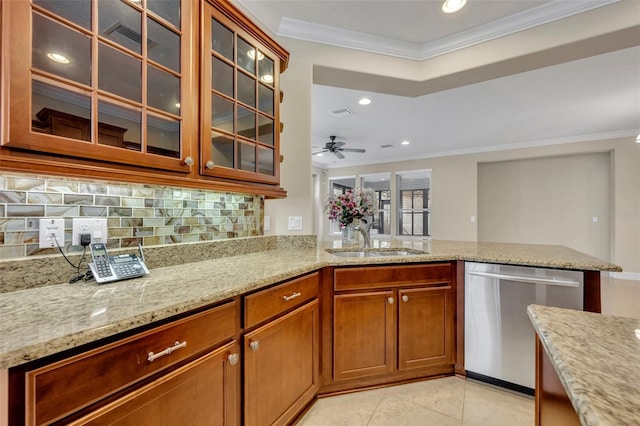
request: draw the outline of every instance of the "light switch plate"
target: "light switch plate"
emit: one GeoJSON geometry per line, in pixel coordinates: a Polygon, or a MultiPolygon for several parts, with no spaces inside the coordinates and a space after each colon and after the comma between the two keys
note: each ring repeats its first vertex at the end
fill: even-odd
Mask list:
{"type": "Polygon", "coordinates": [[[107,218],[73,218],[72,239],[72,245],[80,245],[80,234],[91,234],[91,243],[101,242],[102,243],[106,243],[108,234],[107,223],[107,218]]]}
{"type": "Polygon", "coordinates": [[[302,217],[300,216],[289,216],[288,219],[288,230],[297,231],[302,231],[302,217]]]}
{"type": "Polygon", "coordinates": [[[60,218],[41,218],[39,221],[39,248],[55,248],[59,246],[64,247],[65,240],[64,227],[64,219],[60,218]]]}
{"type": "Polygon", "coordinates": [[[264,218],[264,224],[263,229],[266,231],[270,230],[270,216],[265,215],[264,218]]]}

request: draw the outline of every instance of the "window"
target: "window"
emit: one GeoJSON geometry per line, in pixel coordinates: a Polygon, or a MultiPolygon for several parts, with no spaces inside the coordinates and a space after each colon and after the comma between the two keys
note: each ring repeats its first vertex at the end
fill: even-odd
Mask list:
{"type": "Polygon", "coordinates": [[[398,202],[398,236],[430,236],[430,230],[429,224],[430,220],[430,171],[416,171],[414,172],[403,172],[397,174],[398,202]]]}
{"type": "Polygon", "coordinates": [[[372,229],[372,233],[385,234],[391,234],[391,199],[390,176],[388,172],[383,174],[369,175],[361,177],[361,187],[373,189],[375,191],[378,204],[378,212],[374,219],[374,223],[372,229]]]}

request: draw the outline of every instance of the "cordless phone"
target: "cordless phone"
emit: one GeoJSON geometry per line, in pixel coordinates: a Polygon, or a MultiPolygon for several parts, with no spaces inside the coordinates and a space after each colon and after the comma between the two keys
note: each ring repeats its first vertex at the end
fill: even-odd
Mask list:
{"type": "Polygon", "coordinates": [[[97,283],[103,283],[138,277],[150,274],[144,262],[141,250],[142,261],[135,254],[126,254],[114,256],[109,256],[104,243],[92,243],[90,246],[93,259],[93,262],[89,263],[89,267],[97,283]]]}

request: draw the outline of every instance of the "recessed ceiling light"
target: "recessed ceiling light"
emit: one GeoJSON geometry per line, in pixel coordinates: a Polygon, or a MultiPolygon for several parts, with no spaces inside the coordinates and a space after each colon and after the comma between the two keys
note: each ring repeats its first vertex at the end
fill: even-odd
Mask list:
{"type": "Polygon", "coordinates": [[[320,157],[324,156],[324,154],[322,153],[317,153],[319,154],[315,154],[320,157]]]}
{"type": "Polygon", "coordinates": [[[50,52],[46,54],[48,58],[58,63],[64,64],[68,64],[70,61],[67,57],[61,54],[53,52],[50,52]]]}
{"type": "Polygon", "coordinates": [[[401,142],[401,145],[409,145],[410,143],[410,141],[406,140],[405,140],[401,142]]]}
{"type": "MultiPolygon", "coordinates": [[[[256,53],[255,49],[252,49],[248,51],[247,54],[252,60],[255,59],[256,53]]],[[[258,60],[262,60],[264,58],[264,54],[262,52],[258,51],[258,60]]]]}
{"type": "Polygon", "coordinates": [[[357,102],[361,105],[368,105],[372,102],[371,99],[367,98],[368,97],[364,97],[357,102]]]}
{"type": "Polygon", "coordinates": [[[466,0],[446,0],[443,5],[441,10],[445,13],[454,13],[458,11],[464,7],[466,3],[466,0]]]}

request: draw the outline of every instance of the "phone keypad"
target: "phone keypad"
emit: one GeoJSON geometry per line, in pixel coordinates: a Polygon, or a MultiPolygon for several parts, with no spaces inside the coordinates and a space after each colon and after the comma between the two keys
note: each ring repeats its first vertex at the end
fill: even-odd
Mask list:
{"type": "Polygon", "coordinates": [[[112,274],[109,263],[105,262],[96,262],[96,269],[100,278],[112,276],[112,274]]]}
{"type": "Polygon", "coordinates": [[[122,277],[128,277],[135,276],[143,274],[142,267],[138,264],[135,263],[131,264],[113,265],[115,271],[117,276],[122,277]]]}

